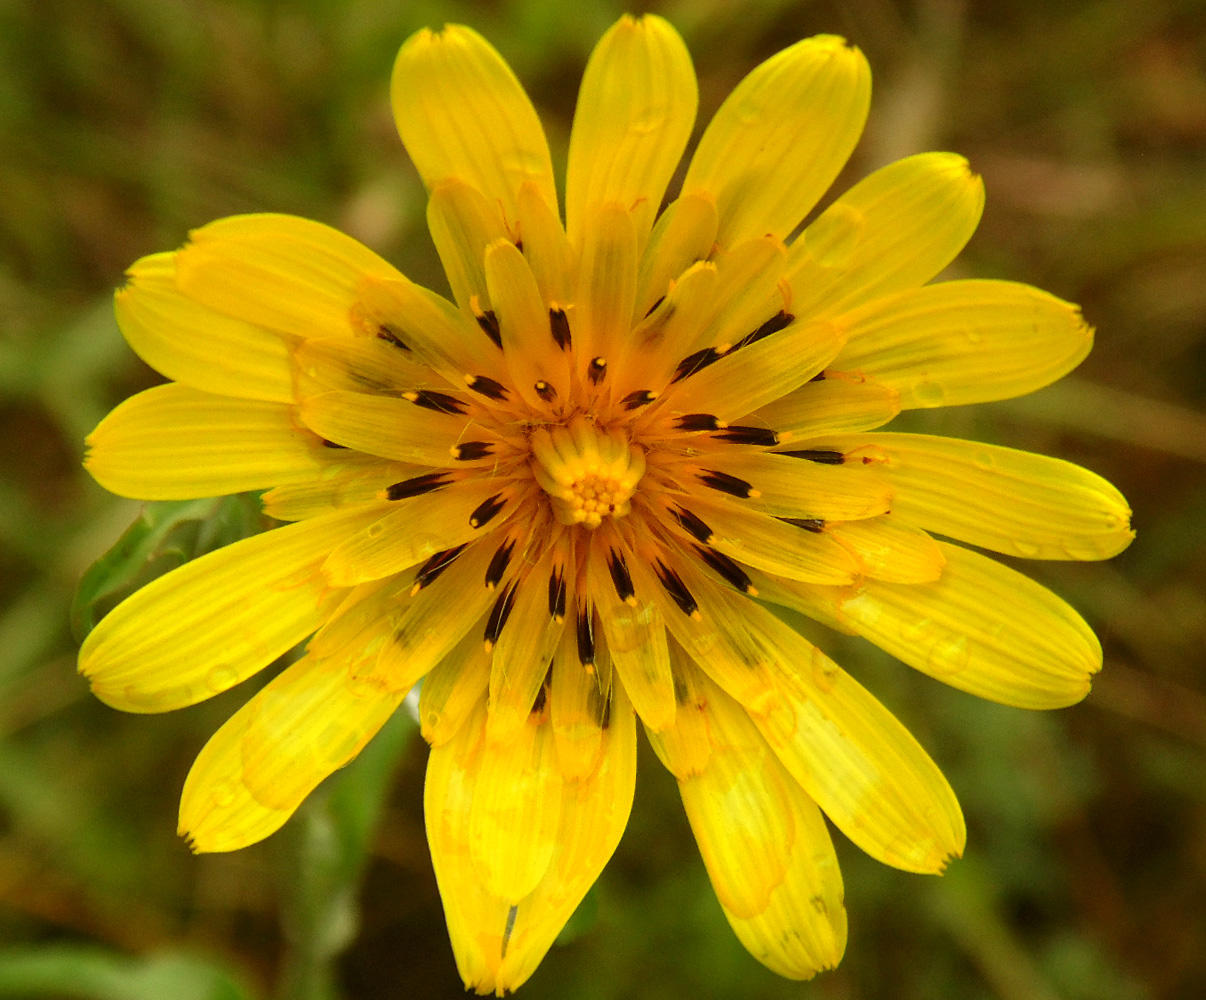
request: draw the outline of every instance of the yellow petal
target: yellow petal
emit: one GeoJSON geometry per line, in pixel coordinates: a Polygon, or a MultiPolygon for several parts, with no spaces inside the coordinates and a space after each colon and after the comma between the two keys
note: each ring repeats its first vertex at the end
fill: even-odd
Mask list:
{"type": "Polygon", "coordinates": [[[546,203],[555,208],[557,202],[550,157],[544,133],[532,104],[513,72],[489,43],[472,29],[458,25],[447,25],[439,33],[424,29],[409,38],[399,52],[392,71],[391,96],[395,120],[404,145],[429,191],[449,177],[459,177],[493,201],[501,204],[505,218],[515,220],[518,192],[524,182],[533,182],[546,203]]]}
{"type": "Polygon", "coordinates": [[[727,919],[752,955],[778,973],[796,979],[808,979],[819,970],[835,967],[845,949],[846,927],[842,882],[836,857],[821,812],[776,759],[746,714],[714,686],[703,680],[714,747],[705,771],[680,782],[680,791],[710,877],[727,919]]]}
{"type": "Polygon", "coordinates": [[[351,237],[317,222],[286,215],[260,214],[225,218],[190,232],[190,241],[176,255],[176,285],[188,297],[220,313],[279,332],[304,337],[352,334],[351,310],[359,298],[358,289],[366,278],[393,280],[401,277],[392,266],[351,237]]]}
{"type": "Polygon", "coordinates": [[[571,780],[579,780],[589,776],[597,766],[604,735],[603,725],[608,719],[610,684],[610,672],[597,654],[595,664],[582,664],[578,658],[574,630],[567,628],[562,631],[562,640],[554,658],[549,696],[550,717],[556,742],[559,765],[563,776],[571,780]]]}
{"type": "Polygon", "coordinates": [[[581,245],[590,208],[606,202],[618,202],[633,211],[638,246],[645,242],[667,186],[690,136],[698,101],[697,85],[689,54],[677,32],[664,19],[649,14],[636,19],[625,14],[599,41],[589,59],[581,85],[570,138],[566,184],[567,231],[572,244],[581,245]]]}
{"type": "Polygon", "coordinates": [[[863,372],[899,391],[902,409],[964,404],[1007,398],[1031,392],[1065,375],[1081,362],[1092,346],[1093,335],[1077,308],[1031,286],[1001,281],[948,281],[875,301],[841,318],[839,325],[848,332],[849,342],[833,363],[836,368],[863,372]]]}
{"type": "Polygon", "coordinates": [[[456,300],[468,317],[473,315],[472,304],[476,297],[482,310],[491,308],[482,265],[485,249],[493,241],[511,238],[498,205],[487,200],[484,195],[458,178],[451,177],[442,181],[432,190],[427,209],[428,226],[456,300]]]}
{"type": "Polygon", "coordinates": [[[847,547],[856,559],[863,575],[890,582],[912,584],[930,582],[939,579],[945,565],[945,559],[939,546],[927,533],[891,515],[826,526],[826,530],[839,543],[847,547]]]}
{"type": "Polygon", "coordinates": [[[862,569],[855,557],[830,534],[790,524],[757,512],[742,509],[737,502],[707,498],[692,498],[686,506],[710,529],[711,535],[706,544],[746,564],[789,579],[839,586],[851,583],[862,569]]]}
{"type": "Polygon", "coordinates": [[[749,414],[740,423],[768,427],[776,431],[782,443],[798,440],[810,435],[868,430],[882,426],[900,412],[899,392],[866,376],[827,371],[822,379],[812,381],[749,414]]]}
{"type": "Polygon", "coordinates": [[[524,726],[539,692],[546,679],[563,631],[564,619],[559,620],[550,606],[550,579],[555,549],[550,544],[515,592],[497,599],[513,602],[513,609],[493,649],[490,684],[490,714],[488,732],[493,740],[507,741],[524,726]]]}
{"type": "Polygon", "coordinates": [[[586,381],[588,363],[600,356],[610,365],[614,365],[619,358],[629,332],[636,294],[637,256],[636,232],[630,212],[614,201],[592,208],[586,221],[573,328],[575,355],[579,360],[579,375],[586,381]]]}
{"type": "Polygon", "coordinates": [[[537,412],[546,408],[545,396],[536,387],[540,382],[551,388],[555,401],[566,401],[570,394],[569,362],[566,354],[556,342],[551,329],[549,313],[534,276],[523,254],[510,241],[500,240],[490,245],[485,254],[485,277],[490,299],[496,311],[506,364],[512,376],[511,384],[537,412]]]}
{"type": "Polygon", "coordinates": [[[283,404],[215,395],[175,383],[152,388],[124,401],[107,416],[88,437],[85,466],[103,487],[117,494],[147,500],[167,500],[223,495],[319,478],[340,457],[322,446],[320,438],[299,427],[292,407],[283,404]]]}
{"type": "Polygon", "coordinates": [[[620,545],[610,549],[598,531],[592,537],[588,563],[590,596],[602,625],[613,667],[623,682],[630,699],[645,725],[657,732],[674,722],[675,701],[663,613],[659,605],[655,587],[645,585],[632,593],[627,602],[620,597],[609,566],[618,555],[622,559],[624,570],[635,581],[641,568],[637,560],[626,554],[620,545]]]}
{"type": "Polygon", "coordinates": [[[442,659],[424,678],[420,696],[419,712],[422,734],[431,745],[437,746],[446,742],[456,734],[487,691],[490,673],[490,656],[484,649],[479,630],[471,628],[453,650],[442,659]]]}
{"type": "Polygon", "coordinates": [[[832,317],[871,300],[922,284],[937,275],[958,254],[977,227],[984,202],[983,182],[970,171],[966,160],[955,154],[930,152],[912,156],[883,167],[856,184],[808,226],[792,247],[789,274],[797,315],[832,317]]]}
{"type": "Polygon", "coordinates": [[[1027,558],[1095,560],[1109,558],[1125,548],[1134,536],[1129,526],[1130,511],[1123,496],[1100,476],[1066,461],[979,442],[926,435],[879,433],[835,436],[807,442],[809,448],[831,449],[873,464],[893,487],[892,513],[921,528],[996,551],[1027,558]]]}
{"type": "Polygon", "coordinates": [[[819,36],[800,41],[757,67],[730,94],[706,130],[691,161],[683,187],[684,195],[703,189],[715,194],[720,221],[718,241],[727,246],[742,238],[770,233],[784,239],[813,207],[838,174],[861,134],[870,102],[870,72],[863,54],[835,36],[819,36]]]}
{"type": "Polygon", "coordinates": [[[765,718],[753,718],[781,761],[806,792],[853,842],[881,862],[909,871],[940,872],[952,856],[961,854],[967,835],[958,802],[944,777],[919,744],[887,709],[831,660],[768,612],[757,619],[768,645],[780,651],[776,674],[782,706],[765,718]]]}
{"type": "Polygon", "coordinates": [[[651,746],[665,767],[680,780],[685,780],[702,772],[707,766],[711,753],[712,742],[710,716],[701,672],[676,640],[672,638],[669,643],[670,656],[675,685],[676,709],[674,724],[659,732],[645,729],[651,746]]]}
{"type": "Polygon", "coordinates": [[[908,585],[869,580],[855,595],[821,591],[821,597],[847,625],[910,665],[946,683],[988,699],[1025,708],[1046,709],[1072,705],[1088,693],[1091,676],[1101,668],[1102,652],[1096,637],[1078,613],[1057,596],[1025,576],[986,557],[956,545],[938,543],[947,561],[940,578],[930,583],[908,585]]]}
{"type": "Polygon", "coordinates": [[[488,526],[471,524],[474,514],[482,504],[499,493],[497,484],[489,480],[472,480],[395,502],[387,513],[378,506],[376,519],[357,532],[349,533],[324,562],[323,571],[334,586],[349,586],[383,577],[417,564],[439,552],[470,542],[481,532],[491,530],[516,506],[511,501],[488,526]]]}
{"type": "MultiPolygon", "coordinates": [[[[476,803],[486,751],[484,698],[472,719],[451,740],[431,751],[425,793],[425,814],[430,847],[457,964],[467,987],[481,993],[513,991],[530,976],[614,851],[628,819],[635,781],[636,749],[633,714],[621,687],[616,688],[599,764],[587,780],[562,782],[554,851],[542,879],[531,894],[513,905],[487,891],[470,843],[470,822],[476,803]]],[[[531,819],[521,815],[502,836],[515,837],[531,819]]]]}
{"type": "Polygon", "coordinates": [[[731,352],[706,368],[682,380],[669,405],[683,412],[707,412],[727,423],[799,387],[823,369],[841,349],[845,336],[832,324],[800,322],[731,352]]]}
{"type": "Polygon", "coordinates": [[[327,585],[318,569],[324,558],[342,540],[379,516],[356,508],[280,528],[232,544],[201,557],[144,586],[109,613],[85,640],[80,653],[80,670],[89,680],[97,697],[114,707],[135,712],[167,711],[197,702],[227,689],[263,668],[314,631],[322,621],[327,585]]]}
{"type": "Polygon", "coordinates": [[[349,448],[397,461],[430,466],[451,465],[454,461],[454,446],[464,441],[468,422],[464,416],[439,411],[399,398],[336,390],[304,399],[299,410],[301,419],[316,435],[349,448]]]}
{"type": "Polygon", "coordinates": [[[332,465],[318,478],[296,484],[280,486],[266,492],[261,498],[265,514],[278,520],[297,521],[353,505],[370,503],[378,499],[380,493],[389,486],[425,472],[426,468],[394,462],[372,460],[355,452],[336,450],[333,455],[347,458],[346,466],[332,465]]]}
{"type": "Polygon", "coordinates": [[[324,778],[353,759],[389,718],[404,696],[404,692],[387,693],[351,680],[342,660],[322,661],[307,657],[290,667],[257,694],[210,739],[189,772],[181,801],[179,831],[196,851],[230,851],[252,844],[276,830],[324,778]]]}
{"type": "Polygon", "coordinates": [[[535,278],[546,306],[564,306],[572,301],[576,280],[576,255],[569,243],[561,224],[555,205],[551,206],[541,197],[534,184],[526,183],[520,188],[518,226],[524,254],[535,278]]]}
{"type": "MultiPolygon", "coordinates": [[[[742,506],[775,516],[840,521],[861,519],[886,513],[891,505],[892,489],[877,467],[850,464],[839,466],[781,454],[756,453],[735,449],[698,458],[702,470],[697,476],[701,485],[692,492],[705,495],[709,473],[719,472],[749,484],[752,493],[738,501],[742,506]]],[[[727,484],[716,492],[731,492],[727,484]]]]}
{"type": "Polygon", "coordinates": [[[771,671],[771,654],[765,649],[759,631],[750,627],[749,614],[767,613],[743,595],[715,583],[700,569],[695,559],[680,552],[678,557],[668,568],[676,573],[695,605],[694,613],[670,600],[666,592],[654,579],[653,573],[641,566],[634,578],[642,591],[653,594],[673,638],[706,675],[750,712],[764,713],[770,711],[776,703],[775,681],[771,671]]]}
{"type": "Polygon", "coordinates": [[[506,741],[492,740],[488,728],[469,818],[469,855],[487,892],[513,906],[533,891],[544,875],[555,852],[560,817],[563,782],[557,763],[552,726],[534,716],[506,741]]]}
{"type": "Polygon", "coordinates": [[[325,337],[306,340],[293,349],[293,357],[298,383],[298,397],[315,395],[325,390],[337,390],[399,395],[407,391],[423,389],[447,390],[447,383],[427,367],[415,361],[409,353],[378,337],[325,337]]]}
{"type": "Polygon", "coordinates": [[[638,274],[638,289],[634,322],[645,316],[660,299],[667,294],[671,283],[693,264],[712,256],[718,224],[715,200],[707,191],[701,191],[678,199],[667,207],[655,224],[642,256],[638,274]]]}
{"type": "Polygon", "coordinates": [[[293,385],[285,339],[267,330],[208,309],[181,293],[176,285],[176,253],[161,253],[139,259],[127,272],[127,284],[115,294],[115,315],[126,341],[143,360],[169,378],[207,392],[275,402],[288,402],[293,400],[293,385]]]}

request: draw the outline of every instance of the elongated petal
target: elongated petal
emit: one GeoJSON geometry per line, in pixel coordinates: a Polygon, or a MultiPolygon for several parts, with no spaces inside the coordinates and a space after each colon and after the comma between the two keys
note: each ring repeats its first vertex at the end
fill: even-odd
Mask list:
{"type": "Polygon", "coordinates": [[[964,404],[1007,398],[1036,390],[1067,374],[1088,354],[1094,337],[1077,308],[1033,287],[1010,282],[970,280],[940,283],[876,301],[843,317],[839,323],[850,339],[833,364],[836,368],[861,371],[899,391],[902,409],[964,404]]]}
{"type": "Polygon", "coordinates": [[[900,412],[899,392],[866,376],[827,371],[823,379],[812,381],[760,408],[737,422],[767,427],[776,431],[782,444],[819,434],[869,430],[882,426],[900,412]]]}
{"type": "Polygon", "coordinates": [[[328,390],[394,395],[399,396],[405,392],[423,389],[448,389],[447,383],[427,367],[415,361],[410,352],[399,348],[379,337],[325,337],[306,340],[292,350],[298,385],[298,397],[312,396],[328,390]]]}
{"type": "Polygon", "coordinates": [[[454,176],[441,181],[432,191],[427,208],[428,225],[456,301],[467,315],[474,316],[472,305],[476,298],[482,311],[491,308],[483,268],[483,262],[486,246],[497,240],[507,240],[510,236],[498,205],[489,201],[481,192],[454,176]]]}
{"type": "Polygon", "coordinates": [[[697,84],[688,51],[679,35],[664,19],[651,15],[635,18],[625,15],[600,40],[589,59],[579,93],[570,141],[566,186],[567,232],[572,243],[580,246],[590,207],[612,200],[633,209],[638,245],[645,242],[667,186],[690,136],[698,101],[697,84]]]}
{"type": "Polygon", "coordinates": [[[432,466],[453,464],[454,446],[464,439],[467,423],[465,417],[416,405],[405,399],[336,390],[305,399],[300,408],[301,419],[316,435],[349,448],[397,461],[432,466]]]}
{"type": "Polygon", "coordinates": [[[318,569],[329,550],[380,515],[357,509],[316,518],[257,535],[203,556],[146,585],[109,613],[83,642],[79,666],[99,698],[114,707],[133,712],[162,712],[198,702],[227,689],[269,664],[318,628],[328,587],[318,569]]]}
{"type": "MultiPolygon", "coordinates": [[[[383,577],[419,563],[438,552],[468,543],[480,533],[493,528],[473,523],[473,514],[484,503],[499,492],[497,484],[489,480],[472,480],[397,502],[387,511],[377,508],[375,519],[357,532],[349,533],[324,562],[323,570],[334,586],[349,586],[383,577]]],[[[500,516],[508,515],[514,504],[509,504],[500,516]]]]}
{"type": "Polygon", "coordinates": [[[293,384],[286,341],[271,331],[208,309],[183,294],[176,286],[176,253],[163,253],[141,258],[127,272],[127,283],[115,295],[115,315],[126,341],[143,360],[169,378],[206,392],[274,402],[293,401],[293,384]]]}
{"type": "Polygon", "coordinates": [[[322,446],[320,438],[300,427],[289,405],[216,395],[171,382],[140,393],[117,406],[88,437],[85,467],[105,488],[120,495],[149,500],[184,499],[228,494],[318,478],[340,459],[322,446]]]}
{"type": "Polygon", "coordinates": [[[459,25],[446,25],[440,33],[424,29],[409,38],[396,56],[391,83],[391,97],[395,120],[403,142],[429,191],[451,176],[462,179],[493,201],[500,202],[506,217],[515,220],[519,188],[526,182],[533,182],[548,205],[555,207],[557,202],[550,157],[542,126],[521,84],[494,48],[472,29],[459,25]]]}
{"type": "Polygon", "coordinates": [[[186,778],[180,809],[179,831],[196,851],[232,851],[254,843],[278,829],[322,780],[355,757],[399,705],[405,692],[388,693],[351,680],[342,660],[322,661],[307,657],[285,670],[232,717],[207,743],[186,778]]]}
{"type": "Polygon", "coordinates": [[[819,810],[773,755],[749,717],[722,692],[702,678],[713,750],[703,771],[680,782],[681,796],[711,879],[727,918],[750,953],[775,971],[794,979],[805,979],[838,963],[845,948],[846,924],[841,877],[833,847],[819,810]]]}
{"type": "Polygon", "coordinates": [[[290,485],[282,485],[268,491],[261,497],[264,513],[278,520],[295,521],[327,513],[344,507],[375,502],[388,486],[415,476],[426,470],[422,467],[381,460],[374,460],[355,452],[337,449],[335,455],[348,458],[345,467],[330,465],[321,477],[290,485]]]}
{"type": "Polygon", "coordinates": [[[617,202],[611,202],[592,208],[585,230],[574,323],[575,353],[579,360],[580,377],[586,378],[586,365],[596,357],[602,357],[609,364],[615,364],[628,334],[635,301],[638,258],[636,234],[631,213],[617,202]]]}
{"type": "Polygon", "coordinates": [[[1111,557],[1126,547],[1134,536],[1129,526],[1130,511],[1122,495],[1100,476],[1066,461],[984,443],[925,435],[877,433],[828,437],[807,443],[809,448],[829,449],[877,466],[894,490],[892,513],[921,528],[1004,553],[1028,558],[1093,560],[1111,557]]]}
{"type": "Polygon", "coordinates": [[[943,572],[945,558],[938,543],[925,532],[890,514],[879,517],[827,526],[825,530],[840,544],[846,547],[856,559],[864,576],[896,583],[916,584],[937,580],[943,572]]]}
{"type": "Polygon", "coordinates": [[[555,204],[551,206],[541,197],[533,184],[527,183],[520,188],[519,203],[519,231],[524,253],[544,300],[546,306],[564,306],[572,301],[576,281],[577,255],[570,245],[560,221],[555,204]]]}
{"type": "MultiPolygon", "coordinates": [[[[738,501],[742,505],[774,516],[843,521],[876,516],[889,511],[893,494],[891,486],[877,467],[848,465],[843,467],[780,454],[748,453],[735,449],[702,457],[698,460],[702,468],[697,477],[701,485],[692,492],[701,493],[715,481],[710,474],[718,472],[749,484],[750,492],[738,501]]],[[[725,481],[722,488],[710,486],[718,492],[732,493],[733,485],[725,481]]]]}
{"type": "Polygon", "coordinates": [[[724,421],[733,421],[738,417],[780,397],[805,383],[832,361],[844,345],[844,334],[834,326],[826,323],[794,323],[783,330],[732,352],[708,367],[683,381],[671,404],[685,412],[707,412],[724,421]]]}
{"type": "Polygon", "coordinates": [[[1095,636],[1078,613],[1064,601],[1031,579],[989,558],[956,545],[938,543],[947,563],[937,581],[908,585],[870,580],[853,595],[821,590],[822,599],[845,624],[910,665],[946,683],[988,699],[1025,708],[1048,709],[1074,704],[1088,693],[1091,677],[1100,669],[1103,654],[1095,636]]]}
{"type": "Polygon", "coordinates": [[[800,222],[834,180],[861,134],[870,102],[870,71],[863,54],[832,35],[805,39],[775,55],[751,72],[728,97],[701,138],[682,187],[685,195],[701,189],[715,194],[720,221],[718,241],[727,246],[742,238],[771,233],[782,239],[800,222]]]}
{"type": "Polygon", "coordinates": [[[572,630],[567,628],[562,633],[562,641],[554,659],[549,697],[550,717],[556,741],[559,765],[563,775],[570,780],[579,780],[589,776],[596,768],[604,736],[604,723],[609,721],[610,672],[603,669],[598,654],[594,664],[582,664],[577,654],[576,638],[572,630]]]}
{"type": "Polygon", "coordinates": [[[490,654],[484,650],[479,629],[470,628],[454,649],[441,660],[424,679],[420,696],[419,712],[422,735],[433,747],[445,743],[456,734],[486,693],[489,681],[490,654]]]}
{"type": "Polygon", "coordinates": [[[659,217],[644,249],[638,274],[638,289],[634,322],[647,315],[656,302],[667,294],[670,283],[678,278],[691,265],[710,256],[714,247],[718,221],[715,199],[705,190],[675,200],[659,217]]]}
{"type": "Polygon", "coordinates": [[[776,674],[782,706],[765,718],[753,718],[783,764],[836,825],[861,848],[881,862],[914,872],[940,872],[952,856],[961,854],[967,834],[956,797],[938,768],[900,722],[866,690],[821,652],[764,609],[756,608],[752,625],[765,633],[767,644],[778,648],[781,656],[776,674]]]}
{"type": "MultiPolygon", "coordinates": [[[[598,767],[586,780],[562,783],[554,849],[542,879],[529,895],[513,904],[488,892],[471,846],[470,822],[482,782],[486,744],[484,699],[475,716],[448,742],[433,749],[429,761],[425,794],[425,812],[429,844],[459,971],[467,984],[480,993],[513,991],[529,977],[614,851],[630,812],[635,781],[636,747],[633,713],[621,689],[616,690],[598,767]]],[[[529,818],[522,816],[500,836],[521,838],[529,818]]],[[[504,789],[515,776],[505,776],[504,789]]]]}
{"type": "Polygon", "coordinates": [[[674,724],[659,732],[645,729],[649,742],[663,765],[679,780],[683,781],[701,773],[706,768],[712,752],[711,719],[707,692],[704,685],[702,673],[676,639],[670,638],[669,647],[675,687],[676,709],[674,724]]]}
{"type": "Polygon", "coordinates": [[[256,214],[221,219],[191,232],[189,242],[176,255],[176,285],[183,294],[220,313],[273,330],[301,337],[350,335],[353,331],[351,314],[364,279],[400,280],[397,270],[353,238],[320,223],[288,215],[256,214]]]}
{"type": "Polygon", "coordinates": [[[792,247],[789,274],[795,306],[800,316],[834,316],[874,299],[920,285],[937,275],[955,258],[975,230],[984,205],[984,188],[979,176],[972,174],[964,157],[949,153],[923,153],[889,164],[859,182],[812,222],[792,247]]]}

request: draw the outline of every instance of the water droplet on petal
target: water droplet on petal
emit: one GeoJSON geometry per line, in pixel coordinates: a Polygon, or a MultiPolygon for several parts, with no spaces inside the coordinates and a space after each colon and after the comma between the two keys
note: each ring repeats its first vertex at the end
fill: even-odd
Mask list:
{"type": "Polygon", "coordinates": [[[937,407],[944,404],[946,397],[946,390],[941,384],[930,381],[922,381],[913,387],[914,400],[919,407],[937,407]]]}
{"type": "Polygon", "coordinates": [[[825,268],[843,268],[849,263],[861,240],[865,222],[863,214],[851,206],[841,203],[836,203],[804,231],[805,248],[816,262],[825,268]]]}
{"type": "Polygon", "coordinates": [[[970,651],[967,635],[950,633],[932,644],[927,657],[927,666],[935,675],[953,675],[965,669],[970,661],[970,651]]]}
{"type": "Polygon", "coordinates": [[[220,693],[235,685],[239,680],[239,674],[230,664],[222,663],[210,669],[206,676],[205,682],[207,687],[214,693],[220,693]]]}
{"type": "Polygon", "coordinates": [[[1041,546],[1031,541],[1023,540],[1014,540],[1014,544],[1019,554],[1024,557],[1029,558],[1036,558],[1041,551],[1041,546]]]}
{"type": "Polygon", "coordinates": [[[236,798],[237,792],[235,785],[230,782],[224,782],[214,786],[211,791],[211,800],[220,808],[228,808],[233,804],[236,798]]]}

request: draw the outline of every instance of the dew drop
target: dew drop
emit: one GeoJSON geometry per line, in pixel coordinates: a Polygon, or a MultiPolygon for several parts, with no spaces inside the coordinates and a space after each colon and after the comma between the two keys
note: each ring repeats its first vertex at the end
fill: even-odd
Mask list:
{"type": "Polygon", "coordinates": [[[913,396],[916,403],[919,407],[938,407],[944,404],[946,397],[946,390],[941,384],[930,381],[924,381],[916,384],[913,388],[913,396]]]}
{"type": "Polygon", "coordinates": [[[230,782],[223,782],[214,786],[211,791],[210,798],[219,808],[229,808],[235,801],[237,794],[236,788],[234,784],[230,782]]]}
{"type": "Polygon", "coordinates": [[[836,203],[812,224],[804,233],[805,246],[812,258],[820,265],[827,268],[841,268],[848,265],[861,240],[865,224],[863,213],[849,205],[836,203]]]}
{"type": "Polygon", "coordinates": [[[206,676],[205,682],[207,687],[214,693],[221,693],[238,683],[239,677],[238,673],[231,664],[221,663],[210,669],[206,676]]]}
{"type": "Polygon", "coordinates": [[[966,668],[970,660],[970,651],[967,636],[951,633],[936,641],[931,647],[927,656],[927,666],[933,674],[949,676],[960,672],[966,668]]]}
{"type": "Polygon", "coordinates": [[[919,642],[929,637],[933,631],[933,625],[931,620],[926,618],[904,622],[899,629],[902,640],[911,643],[919,642]]]}
{"type": "Polygon", "coordinates": [[[367,533],[370,538],[377,538],[383,533],[386,527],[382,521],[377,521],[367,527],[367,533]]]}
{"type": "Polygon", "coordinates": [[[977,469],[986,470],[991,470],[995,465],[995,460],[991,453],[987,452],[978,452],[973,457],[973,464],[977,469]]]}
{"type": "Polygon", "coordinates": [[[1021,540],[1014,540],[1014,544],[1019,554],[1024,557],[1029,558],[1034,558],[1038,556],[1041,551],[1041,546],[1031,541],[1021,540]]]}

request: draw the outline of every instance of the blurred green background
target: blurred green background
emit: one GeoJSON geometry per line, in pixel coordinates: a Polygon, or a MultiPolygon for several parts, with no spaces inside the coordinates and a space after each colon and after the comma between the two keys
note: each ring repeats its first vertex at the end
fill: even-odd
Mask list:
{"type": "MultiPolygon", "coordinates": [[[[871,124],[839,189],[875,166],[922,149],[965,153],[988,184],[985,221],[952,273],[1024,280],[1080,303],[1099,332],[1096,350],[1072,378],[1023,400],[912,415],[910,426],[1056,453],[1107,475],[1132,501],[1139,540],[1111,564],[1027,567],[1082,610],[1103,640],[1107,667],[1082,706],[1042,715],[985,704],[913,673],[856,640],[829,638],[824,644],[909,724],[948,774],[968,815],[968,855],[940,880],[885,869],[836,837],[846,879],[851,945],[840,969],[803,986],[778,979],[744,954],[711,894],[671,780],[645,748],[632,823],[608,871],[523,993],[527,997],[961,998],[1124,1000],[1206,997],[1206,347],[1206,5],[1198,0],[674,0],[628,7],[663,12],[688,39],[700,77],[702,122],[753,64],[797,38],[822,31],[844,34],[866,51],[877,77],[871,124]]],[[[420,795],[426,749],[404,714],[271,841],[231,856],[192,856],[174,834],[178,792],[194,753],[249,692],[244,688],[169,717],[119,715],[93,700],[76,674],[68,607],[80,575],[140,513],[140,505],[108,496],[81,471],[82,438],[116,401],[159,380],[124,347],[111,316],[110,293],[135,257],[180,245],[190,228],[230,213],[269,210],[307,215],[347,229],[425,284],[446,288],[424,224],[423,190],[396,137],[386,97],[397,46],[413,29],[457,19],[485,33],[517,69],[545,120],[556,163],[563,160],[578,79],[593,42],[623,8],[609,0],[294,0],[0,0],[0,995],[155,1000],[460,997],[423,832],[420,795]]],[[[255,512],[238,501],[149,511],[130,562],[150,574],[246,529],[255,512]]]]}

